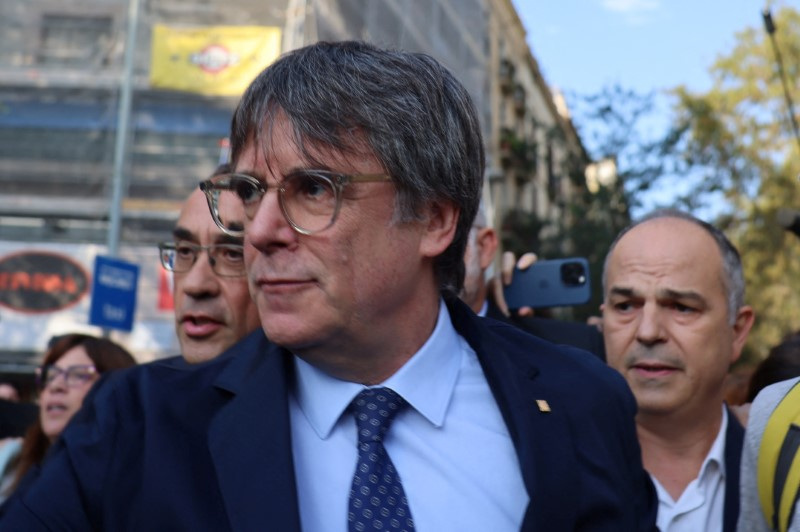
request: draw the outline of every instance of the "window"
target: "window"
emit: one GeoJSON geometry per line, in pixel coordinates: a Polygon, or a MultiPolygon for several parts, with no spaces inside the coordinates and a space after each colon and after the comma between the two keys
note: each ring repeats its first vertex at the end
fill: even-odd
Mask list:
{"type": "Polygon", "coordinates": [[[555,155],[552,144],[549,140],[546,146],[546,162],[547,184],[548,195],[551,201],[554,202],[560,199],[559,177],[556,172],[555,167],[555,155]]]}
{"type": "Polygon", "coordinates": [[[107,65],[111,48],[112,17],[106,16],[44,15],[42,19],[40,45],[37,61],[40,65],[63,66],[101,67],[107,65]]]}

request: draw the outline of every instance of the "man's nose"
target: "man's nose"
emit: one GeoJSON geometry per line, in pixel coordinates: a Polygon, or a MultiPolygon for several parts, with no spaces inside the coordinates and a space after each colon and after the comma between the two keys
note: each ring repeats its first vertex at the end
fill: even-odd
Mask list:
{"type": "Polygon", "coordinates": [[[641,343],[647,345],[652,345],[664,341],[666,337],[663,321],[663,315],[661,310],[657,305],[645,303],[642,308],[637,328],[637,340],[641,343]]]}
{"type": "Polygon", "coordinates": [[[182,287],[184,292],[195,297],[217,293],[219,288],[219,282],[216,274],[213,270],[208,252],[208,250],[200,250],[194,263],[189,270],[189,271],[183,274],[182,287]]]}
{"type": "Polygon", "coordinates": [[[289,246],[297,242],[298,235],[288,221],[280,204],[278,191],[273,188],[264,195],[258,208],[247,228],[245,238],[253,246],[261,251],[267,251],[271,248],[289,246]]]}

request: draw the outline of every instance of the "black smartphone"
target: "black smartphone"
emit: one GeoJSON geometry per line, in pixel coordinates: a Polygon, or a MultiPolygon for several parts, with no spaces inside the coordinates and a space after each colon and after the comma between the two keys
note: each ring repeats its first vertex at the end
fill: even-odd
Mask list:
{"type": "Polygon", "coordinates": [[[577,305],[587,303],[591,296],[591,290],[589,276],[589,264],[585,258],[575,257],[561,259],[537,261],[526,270],[514,269],[512,283],[504,288],[504,297],[509,308],[519,308],[525,306],[536,308],[577,305]]]}

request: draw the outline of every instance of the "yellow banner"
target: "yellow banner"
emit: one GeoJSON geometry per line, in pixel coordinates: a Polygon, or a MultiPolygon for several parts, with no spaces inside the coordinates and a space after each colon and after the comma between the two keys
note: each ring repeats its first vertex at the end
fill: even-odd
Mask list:
{"type": "Polygon", "coordinates": [[[240,96],[256,75],[279,56],[281,45],[281,29],[276,27],[256,26],[219,26],[196,28],[179,28],[162,25],[154,25],[153,32],[150,83],[153,88],[176,90],[215,96],[240,96]]]}

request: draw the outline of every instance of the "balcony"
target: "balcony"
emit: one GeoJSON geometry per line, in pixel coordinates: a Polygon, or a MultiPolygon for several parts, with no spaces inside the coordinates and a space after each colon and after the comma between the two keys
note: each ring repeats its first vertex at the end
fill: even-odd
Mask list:
{"type": "Polygon", "coordinates": [[[501,128],[499,150],[501,166],[507,171],[513,171],[518,179],[528,180],[534,177],[537,168],[538,146],[536,142],[525,137],[521,137],[510,128],[501,128]]]}
{"type": "Polygon", "coordinates": [[[499,76],[500,86],[502,93],[507,95],[510,94],[514,86],[514,81],[515,67],[511,61],[507,59],[501,59],[499,67],[499,76]]]}
{"type": "Polygon", "coordinates": [[[526,92],[524,87],[520,84],[515,84],[513,88],[512,96],[513,106],[514,112],[519,116],[523,116],[526,111],[526,92]]]}

